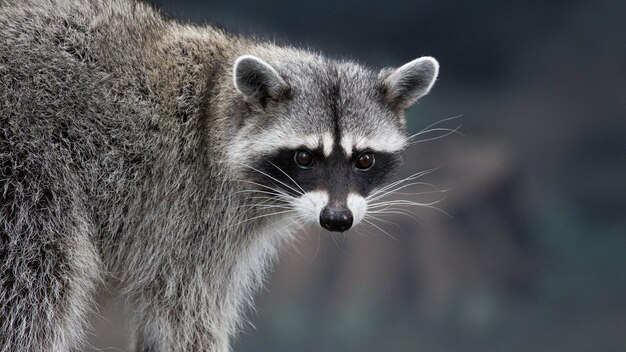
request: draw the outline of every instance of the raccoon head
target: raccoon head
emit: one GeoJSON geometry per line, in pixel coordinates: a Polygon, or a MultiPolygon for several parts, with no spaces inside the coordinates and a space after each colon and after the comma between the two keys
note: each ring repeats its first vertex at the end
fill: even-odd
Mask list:
{"type": "Polygon", "coordinates": [[[263,209],[275,209],[274,214],[292,214],[295,222],[315,222],[330,231],[342,232],[361,222],[368,210],[368,195],[381,186],[396,170],[401,160],[401,153],[407,144],[404,115],[404,110],[428,93],[437,77],[439,65],[433,57],[421,57],[395,69],[384,69],[377,73],[350,62],[339,62],[314,56],[290,55],[266,60],[250,55],[238,57],[233,66],[233,80],[237,98],[233,107],[238,131],[229,148],[230,161],[239,166],[247,184],[258,192],[254,203],[263,209]]]}

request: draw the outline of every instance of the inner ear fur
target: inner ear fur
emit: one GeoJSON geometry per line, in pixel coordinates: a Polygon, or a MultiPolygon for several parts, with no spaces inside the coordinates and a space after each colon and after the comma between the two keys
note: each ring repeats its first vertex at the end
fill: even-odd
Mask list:
{"type": "Polygon", "coordinates": [[[233,66],[233,83],[236,89],[243,95],[245,100],[251,103],[265,106],[269,100],[279,100],[286,95],[290,88],[289,86],[276,70],[269,64],[260,58],[250,55],[244,55],[237,58],[233,66]]]}

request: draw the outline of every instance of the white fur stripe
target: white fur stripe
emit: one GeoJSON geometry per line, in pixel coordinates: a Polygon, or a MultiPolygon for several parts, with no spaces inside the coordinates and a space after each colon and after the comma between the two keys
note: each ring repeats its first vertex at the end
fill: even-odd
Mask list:
{"type": "Polygon", "coordinates": [[[341,142],[340,144],[346,156],[350,157],[352,154],[354,143],[352,135],[348,134],[342,136],[341,142]]]}
{"type": "Polygon", "coordinates": [[[322,137],[323,149],[324,154],[327,158],[331,154],[334,146],[334,140],[333,135],[329,132],[325,132],[322,137]]]}
{"type": "Polygon", "coordinates": [[[353,226],[354,226],[361,222],[365,215],[367,210],[367,202],[364,197],[354,193],[349,193],[347,200],[347,206],[351,211],[353,215],[353,226]]]}
{"type": "Polygon", "coordinates": [[[329,194],[325,191],[312,191],[304,194],[293,201],[293,204],[299,215],[303,217],[307,221],[311,221],[319,224],[319,220],[320,214],[322,210],[327,204],[329,199],[329,194]]]}
{"type": "MultiPolygon", "coordinates": [[[[280,149],[295,149],[305,147],[313,151],[321,146],[321,139],[319,135],[288,135],[273,131],[273,133],[265,133],[258,136],[254,141],[254,143],[244,142],[243,145],[248,144],[247,150],[241,150],[240,153],[244,153],[247,155],[271,153],[280,149]]],[[[242,159],[238,152],[230,154],[237,159],[242,159]]]]}
{"type": "Polygon", "coordinates": [[[360,135],[344,134],[340,144],[345,153],[348,157],[352,155],[353,150],[361,151],[364,150],[368,150],[391,153],[398,152],[406,147],[406,138],[402,135],[395,131],[392,133],[381,133],[380,135],[372,136],[364,136],[360,135]]]}

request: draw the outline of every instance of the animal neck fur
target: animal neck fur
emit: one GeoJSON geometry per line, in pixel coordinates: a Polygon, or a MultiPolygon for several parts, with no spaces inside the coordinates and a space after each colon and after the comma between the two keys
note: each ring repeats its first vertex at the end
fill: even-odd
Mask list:
{"type": "Polygon", "coordinates": [[[155,311],[176,311],[178,319],[201,320],[204,326],[215,327],[214,337],[216,346],[228,346],[228,337],[236,332],[244,309],[250,302],[255,289],[261,285],[268,265],[275,256],[281,242],[292,235],[294,227],[278,216],[266,218],[246,205],[245,197],[238,193],[246,188],[238,171],[239,167],[230,163],[225,151],[234,135],[233,106],[237,101],[230,74],[234,57],[249,52],[268,52],[271,48],[244,41],[210,28],[173,26],[147,47],[145,53],[149,91],[158,109],[154,127],[159,145],[152,150],[154,163],[142,177],[144,183],[139,194],[128,194],[121,188],[118,202],[126,211],[113,210],[109,217],[109,224],[124,224],[110,232],[114,236],[103,241],[118,244],[103,258],[114,258],[107,264],[124,296],[130,300],[139,321],[153,321],[160,326],[148,326],[138,333],[144,337],[151,332],[160,331],[159,336],[167,336],[173,343],[196,335],[189,331],[177,336],[168,336],[169,322],[150,316],[155,311]],[[146,243],[153,243],[159,250],[146,249],[146,243]],[[183,266],[177,258],[188,258],[183,266]],[[203,282],[203,285],[188,285],[189,282],[203,282]]]}

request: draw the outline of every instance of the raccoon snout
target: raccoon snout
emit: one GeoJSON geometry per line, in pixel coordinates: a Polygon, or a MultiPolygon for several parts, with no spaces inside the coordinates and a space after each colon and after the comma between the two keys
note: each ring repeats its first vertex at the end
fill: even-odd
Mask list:
{"type": "Polygon", "coordinates": [[[351,228],[353,221],[353,215],[351,211],[347,208],[335,207],[325,207],[322,211],[320,215],[320,222],[321,226],[330,231],[337,232],[343,232],[351,228]]]}

